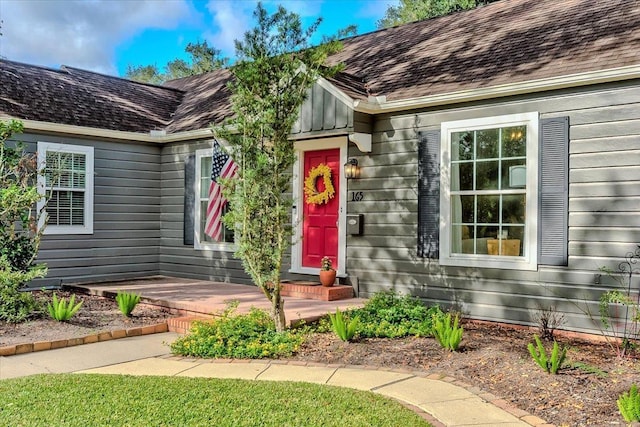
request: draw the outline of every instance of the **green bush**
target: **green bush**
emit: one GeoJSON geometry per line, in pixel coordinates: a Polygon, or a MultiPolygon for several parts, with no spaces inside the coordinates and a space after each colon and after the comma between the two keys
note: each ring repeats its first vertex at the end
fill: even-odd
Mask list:
{"type": "Polygon", "coordinates": [[[180,338],[170,345],[173,352],[181,355],[210,358],[273,358],[289,356],[295,353],[304,340],[307,332],[307,328],[290,329],[280,333],[276,331],[274,321],[266,311],[252,308],[249,314],[237,315],[232,315],[233,308],[225,311],[222,316],[209,321],[197,322],[193,324],[189,334],[180,338]]]}
{"type": "Polygon", "coordinates": [[[134,293],[130,293],[123,291],[118,291],[118,292],[115,298],[116,301],[120,310],[125,317],[130,317],[132,312],[140,301],[140,295],[134,293]]]}
{"type": "Polygon", "coordinates": [[[75,303],[75,294],[71,296],[70,300],[67,302],[65,298],[61,298],[58,300],[57,296],[54,292],[52,302],[47,306],[50,316],[54,319],[58,321],[67,321],[72,318],[82,305],[82,301],[76,304],[75,303]]]}
{"type": "Polygon", "coordinates": [[[329,314],[329,315],[333,330],[341,340],[347,342],[351,341],[354,337],[359,323],[359,318],[355,317],[349,321],[337,307],[335,314],[329,314]]]}
{"type": "Polygon", "coordinates": [[[392,338],[408,336],[432,336],[432,319],[434,315],[441,312],[438,306],[427,307],[419,298],[408,295],[400,296],[391,290],[377,293],[365,303],[365,307],[351,311],[351,315],[360,319],[357,331],[360,337],[385,337],[392,338]]]}
{"type": "Polygon", "coordinates": [[[640,421],[640,395],[638,392],[637,386],[633,384],[628,392],[622,394],[617,401],[617,405],[621,414],[626,422],[640,421]]]}
{"type": "Polygon", "coordinates": [[[450,312],[445,315],[439,314],[435,314],[433,317],[433,334],[435,338],[443,348],[452,351],[456,351],[458,348],[462,338],[463,332],[463,327],[458,327],[459,317],[457,314],[453,320],[450,312]]]}
{"type": "Polygon", "coordinates": [[[39,305],[30,292],[24,292],[20,291],[22,284],[39,277],[43,277],[46,273],[46,267],[42,265],[36,265],[26,272],[14,271],[9,268],[7,259],[5,255],[0,255],[0,320],[12,323],[18,323],[26,320],[34,311],[38,310],[39,305]]]}
{"type": "Polygon", "coordinates": [[[567,348],[566,347],[560,350],[558,343],[554,341],[552,352],[550,356],[547,355],[547,352],[542,343],[540,338],[535,334],[534,338],[536,342],[537,348],[531,342],[528,346],[528,350],[535,362],[546,372],[555,375],[562,366],[566,357],[567,348]]]}

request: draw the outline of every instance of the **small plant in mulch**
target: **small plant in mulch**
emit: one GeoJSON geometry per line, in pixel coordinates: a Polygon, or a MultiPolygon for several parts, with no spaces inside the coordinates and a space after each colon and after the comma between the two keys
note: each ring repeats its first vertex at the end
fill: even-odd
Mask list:
{"type": "Polygon", "coordinates": [[[68,301],[64,298],[58,299],[55,293],[53,295],[52,302],[48,304],[47,308],[49,313],[52,318],[58,321],[67,321],[71,319],[76,313],[82,305],[82,301],[75,303],[75,294],[71,296],[68,301]]]}
{"type": "Polygon", "coordinates": [[[463,326],[458,326],[459,322],[459,316],[457,315],[452,319],[451,313],[447,313],[445,316],[436,314],[433,319],[433,333],[434,337],[443,348],[450,351],[456,351],[458,348],[462,339],[463,331],[463,326]]]}
{"type": "Polygon", "coordinates": [[[624,392],[617,401],[617,405],[621,414],[626,422],[635,422],[640,421],[640,394],[636,385],[634,383],[628,392],[624,392]]]}
{"type": "Polygon", "coordinates": [[[140,296],[139,294],[124,292],[126,291],[118,291],[115,299],[118,305],[119,309],[125,317],[130,317],[132,312],[140,301],[140,296]]]}
{"type": "Polygon", "coordinates": [[[535,335],[534,338],[537,346],[531,343],[528,346],[529,352],[536,363],[546,372],[555,375],[562,366],[566,357],[567,349],[565,346],[561,351],[558,342],[554,341],[552,352],[549,356],[539,336],[535,335]]]}
{"type": "Polygon", "coordinates": [[[352,318],[351,320],[346,316],[336,307],[336,314],[328,314],[332,325],[333,330],[339,338],[343,341],[348,342],[352,341],[356,334],[359,323],[359,318],[357,317],[352,318]]]}

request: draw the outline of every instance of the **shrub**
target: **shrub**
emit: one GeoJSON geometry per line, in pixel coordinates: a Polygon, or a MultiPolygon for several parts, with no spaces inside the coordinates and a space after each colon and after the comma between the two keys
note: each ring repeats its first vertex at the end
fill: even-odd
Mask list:
{"type": "Polygon", "coordinates": [[[356,333],[359,321],[359,317],[355,317],[349,321],[337,307],[335,314],[329,314],[330,320],[334,331],[341,340],[348,342],[352,340],[356,333]]]}
{"type": "Polygon", "coordinates": [[[129,317],[134,309],[140,301],[140,295],[134,293],[130,293],[123,291],[118,291],[118,292],[115,298],[116,301],[120,310],[124,316],[129,317]]]}
{"type": "Polygon", "coordinates": [[[453,352],[457,350],[461,341],[463,333],[463,327],[458,327],[459,317],[457,314],[453,320],[450,312],[445,315],[439,314],[434,314],[433,319],[433,334],[435,338],[442,347],[453,352]]]}
{"type": "Polygon", "coordinates": [[[39,277],[43,277],[46,273],[46,267],[42,265],[36,265],[27,272],[15,271],[9,268],[6,256],[2,255],[0,258],[0,320],[12,323],[18,323],[24,321],[35,311],[39,308],[39,305],[30,292],[24,292],[20,291],[22,284],[39,277]]]}
{"type": "Polygon", "coordinates": [[[621,414],[626,422],[640,421],[640,395],[638,392],[637,386],[633,384],[628,392],[622,394],[617,401],[617,405],[621,414]]]}
{"type": "Polygon", "coordinates": [[[221,316],[210,321],[194,322],[189,334],[180,338],[170,345],[173,352],[181,355],[210,358],[275,358],[293,355],[303,342],[307,332],[307,328],[285,330],[277,333],[274,321],[266,311],[253,308],[248,314],[238,315],[231,315],[235,307],[230,307],[221,316]]]}
{"type": "Polygon", "coordinates": [[[434,314],[442,312],[437,306],[426,307],[420,299],[409,295],[401,296],[392,291],[385,291],[377,293],[365,303],[365,307],[351,311],[352,315],[359,318],[358,334],[362,337],[384,337],[393,338],[411,335],[418,336],[430,336],[432,332],[432,319],[434,314]]]}
{"type": "Polygon", "coordinates": [[[537,345],[537,349],[531,342],[528,346],[528,349],[535,362],[546,372],[552,374],[557,374],[558,370],[561,368],[566,356],[567,349],[565,346],[561,351],[558,344],[555,340],[550,358],[547,354],[546,350],[543,345],[540,338],[536,335],[534,337],[537,345]]]}
{"type": "Polygon", "coordinates": [[[72,295],[68,303],[65,298],[61,298],[58,300],[57,296],[54,292],[52,302],[47,306],[50,316],[54,319],[58,321],[68,321],[79,310],[82,305],[82,301],[76,304],[75,303],[75,295],[72,295]]]}

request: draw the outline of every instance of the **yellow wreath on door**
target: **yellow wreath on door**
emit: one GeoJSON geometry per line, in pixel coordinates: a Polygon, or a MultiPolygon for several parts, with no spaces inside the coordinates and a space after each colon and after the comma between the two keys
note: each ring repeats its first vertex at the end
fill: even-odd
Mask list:
{"type": "Polygon", "coordinates": [[[315,205],[325,204],[335,196],[335,190],[332,181],[332,171],[330,167],[323,163],[320,164],[310,169],[310,170],[304,182],[304,192],[307,197],[305,201],[309,204],[317,204],[315,205]],[[316,185],[316,180],[322,176],[325,189],[323,192],[319,192],[316,185]]]}

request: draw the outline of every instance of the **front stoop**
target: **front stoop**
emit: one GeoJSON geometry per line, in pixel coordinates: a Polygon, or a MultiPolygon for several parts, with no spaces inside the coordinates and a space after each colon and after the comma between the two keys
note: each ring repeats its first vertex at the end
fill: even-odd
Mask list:
{"type": "Polygon", "coordinates": [[[324,301],[333,301],[353,298],[354,294],[353,287],[344,285],[336,285],[329,287],[322,286],[318,283],[312,282],[300,281],[293,282],[281,282],[281,295],[291,297],[324,301]]]}

